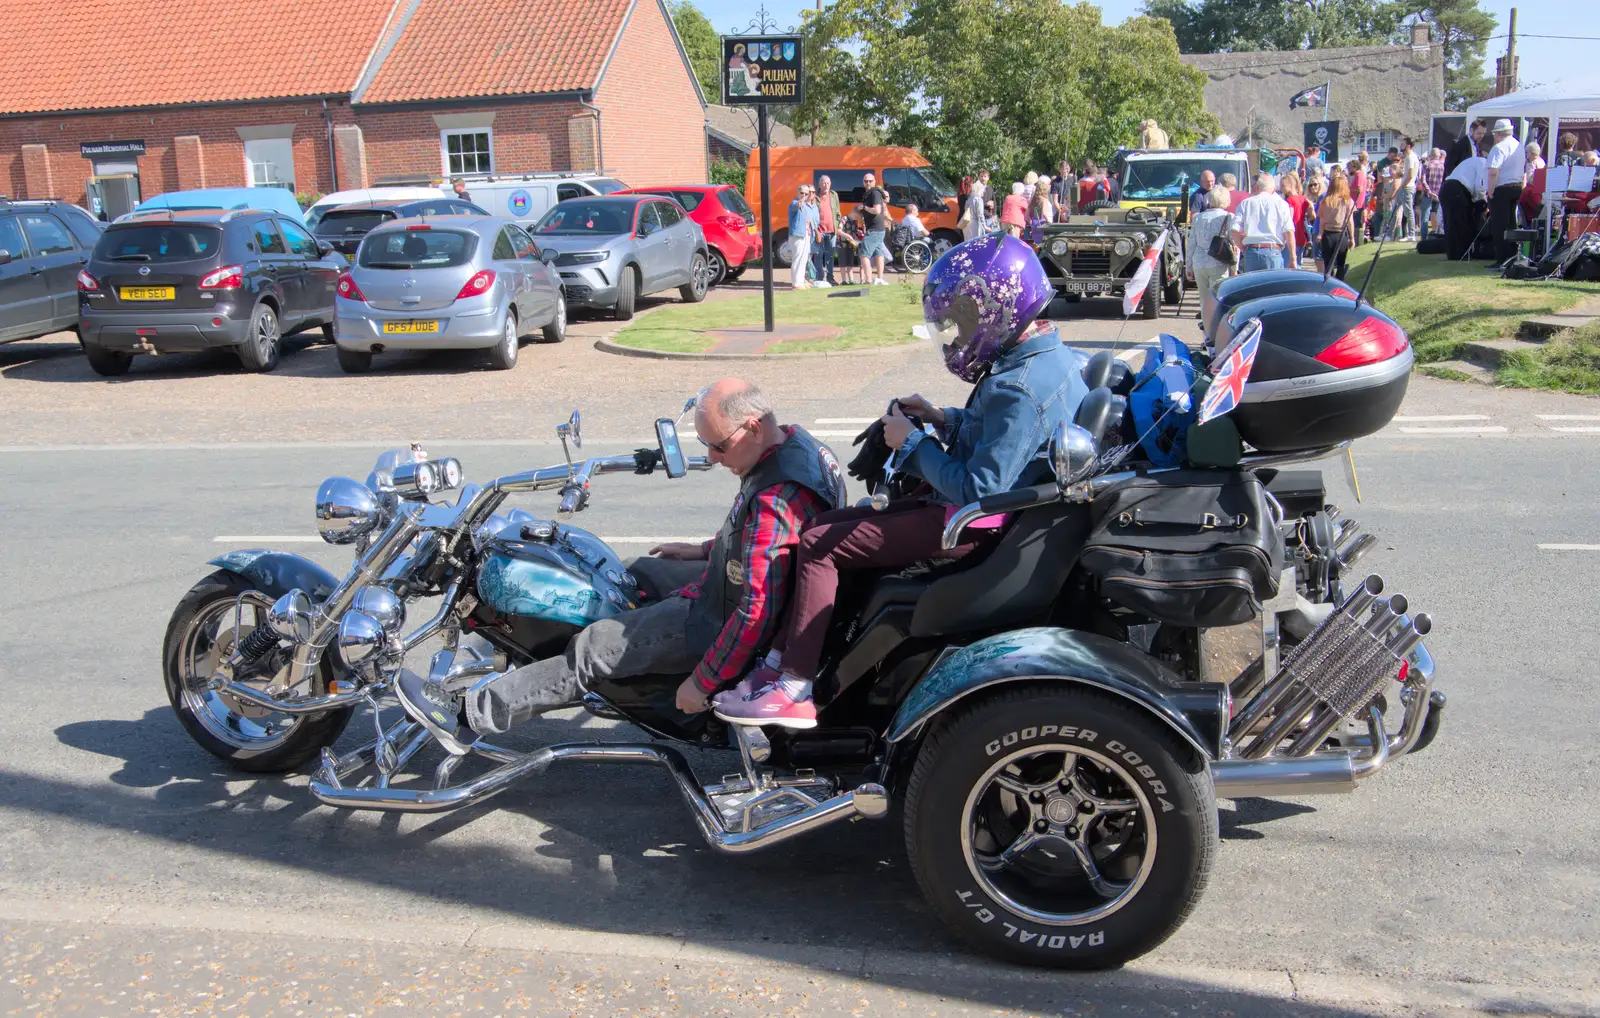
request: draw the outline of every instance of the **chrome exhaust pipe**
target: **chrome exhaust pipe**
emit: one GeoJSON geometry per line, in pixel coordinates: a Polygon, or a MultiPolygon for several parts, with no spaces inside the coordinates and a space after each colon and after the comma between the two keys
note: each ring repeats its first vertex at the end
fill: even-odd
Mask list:
{"type": "Polygon", "coordinates": [[[1351,623],[1376,600],[1383,589],[1382,578],[1374,574],[1368,576],[1290,655],[1277,674],[1267,679],[1263,688],[1245,708],[1230,726],[1229,737],[1237,742],[1254,730],[1297,689],[1303,689],[1297,680],[1301,666],[1306,663],[1320,636],[1327,635],[1333,627],[1342,627],[1351,623]]]}
{"type": "Polygon", "coordinates": [[[1389,748],[1384,736],[1382,713],[1371,706],[1368,710],[1368,728],[1373,744],[1369,753],[1359,757],[1351,753],[1323,754],[1294,758],[1275,758],[1263,760],[1244,760],[1238,759],[1214,761],[1210,768],[1216,793],[1221,798],[1270,797],[1288,794],[1301,795],[1350,793],[1362,781],[1381,770],[1390,757],[1389,748]]]}
{"type": "Polygon", "coordinates": [[[479,742],[474,753],[501,761],[503,765],[467,783],[452,788],[404,789],[373,787],[345,788],[327,758],[310,783],[312,793],[322,803],[342,808],[421,813],[443,812],[479,803],[544,770],[557,760],[621,763],[653,763],[665,767],[672,776],[703,837],[716,850],[730,854],[745,854],[839,820],[854,817],[881,818],[889,809],[888,792],[880,785],[869,782],[750,832],[729,832],[682,754],[674,748],[650,744],[566,744],[543,747],[523,755],[479,742]]]}
{"type": "Polygon", "coordinates": [[[212,688],[217,692],[234,697],[250,704],[290,715],[314,714],[357,704],[365,701],[366,695],[360,690],[314,697],[298,698],[289,700],[281,699],[254,687],[231,680],[214,684],[212,688]]]}
{"type": "Polygon", "coordinates": [[[1341,568],[1341,572],[1352,568],[1378,543],[1375,535],[1368,533],[1363,533],[1349,541],[1336,547],[1334,554],[1341,568]]]}

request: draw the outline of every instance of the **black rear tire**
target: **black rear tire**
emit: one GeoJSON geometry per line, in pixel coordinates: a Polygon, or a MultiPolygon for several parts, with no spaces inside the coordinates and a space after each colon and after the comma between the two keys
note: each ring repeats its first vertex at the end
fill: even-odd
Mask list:
{"type": "Polygon", "coordinates": [[[638,270],[632,266],[624,267],[622,276],[618,282],[617,299],[613,309],[613,319],[620,321],[628,321],[634,317],[639,281],[638,270]]]}
{"type": "Polygon", "coordinates": [[[956,933],[979,950],[1009,962],[1065,969],[1111,969],[1149,952],[1175,932],[1197,905],[1214,859],[1219,834],[1215,797],[1207,762],[1168,727],[1145,710],[1105,694],[1063,684],[1011,688],[960,708],[921,745],[905,797],[904,830],[909,860],[926,900],[956,933]],[[995,777],[1027,774],[1035,762],[1049,792],[1038,808],[1048,814],[1059,806],[1066,823],[1081,824],[1085,841],[1094,833],[1097,874],[1123,888],[1115,898],[1094,894],[1065,841],[1043,840],[1007,864],[997,865],[1000,832],[1027,834],[1029,825],[1007,827],[1007,802],[1027,804],[1019,795],[1007,801],[995,777]],[[1097,787],[1098,803],[1123,807],[1095,816],[1056,793],[1050,774],[1057,759],[1097,787]],[[1052,920],[1029,915],[1018,909],[1032,907],[1052,916],[1052,920]]]}
{"type": "Polygon", "coordinates": [[[354,374],[365,373],[371,370],[373,363],[373,356],[372,352],[348,350],[342,347],[337,347],[336,353],[339,366],[344,372],[354,374]]]}
{"type": "Polygon", "coordinates": [[[1116,209],[1121,207],[1118,202],[1107,200],[1098,200],[1087,203],[1080,211],[1081,214],[1092,214],[1097,211],[1104,209],[1116,209]]]}
{"type": "Polygon", "coordinates": [[[726,260],[717,249],[711,248],[709,252],[709,286],[715,286],[720,285],[731,278],[729,266],[726,260]]]}
{"type": "Polygon", "coordinates": [[[1146,320],[1155,320],[1160,317],[1161,299],[1162,291],[1166,284],[1164,267],[1158,263],[1156,268],[1157,278],[1153,278],[1148,281],[1141,299],[1140,308],[1140,317],[1146,320]]]}
{"type": "Polygon", "coordinates": [[[698,252],[692,256],[690,270],[691,276],[690,281],[679,288],[680,298],[687,303],[698,303],[704,300],[709,288],[709,269],[705,255],[698,252]]]}
{"type": "MultiPolygon", "coordinates": [[[[199,581],[180,600],[171,618],[163,644],[163,678],[169,700],[182,727],[203,749],[239,770],[254,773],[276,773],[292,770],[335,742],[352,716],[354,707],[297,717],[281,738],[260,738],[255,746],[242,730],[230,742],[217,734],[217,721],[208,724],[195,713],[201,707],[193,690],[209,676],[186,674],[185,659],[195,648],[189,640],[191,627],[226,608],[230,638],[232,605],[240,593],[252,587],[241,575],[220,569],[199,581]]],[[[315,680],[317,694],[325,693],[334,673],[331,661],[325,655],[315,680]]]]}
{"type": "Polygon", "coordinates": [[[131,366],[133,355],[125,352],[111,350],[79,340],[89,365],[94,372],[104,377],[116,377],[126,374],[131,366]]]}
{"type": "Polygon", "coordinates": [[[517,364],[520,341],[519,324],[514,310],[508,307],[502,336],[496,345],[488,349],[488,358],[492,367],[497,370],[513,370],[517,364]]]}
{"type": "Polygon", "coordinates": [[[252,315],[248,337],[235,348],[241,362],[245,369],[252,372],[269,372],[278,365],[282,340],[278,316],[270,305],[262,303],[257,305],[252,315]]]}
{"type": "Polygon", "coordinates": [[[543,327],[541,331],[542,342],[549,343],[559,343],[564,340],[567,325],[568,311],[563,291],[557,290],[557,307],[555,315],[551,322],[543,327]]]}

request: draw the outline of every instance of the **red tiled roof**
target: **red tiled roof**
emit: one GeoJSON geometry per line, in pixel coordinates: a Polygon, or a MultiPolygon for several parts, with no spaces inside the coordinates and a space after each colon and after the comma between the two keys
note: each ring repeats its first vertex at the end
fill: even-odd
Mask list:
{"type": "Polygon", "coordinates": [[[422,0],[360,101],[379,103],[593,89],[633,0],[422,0]]]}
{"type": "Polygon", "coordinates": [[[353,89],[394,5],[394,0],[99,0],[70,3],[35,0],[0,0],[0,114],[241,100],[344,93],[353,89]]]}

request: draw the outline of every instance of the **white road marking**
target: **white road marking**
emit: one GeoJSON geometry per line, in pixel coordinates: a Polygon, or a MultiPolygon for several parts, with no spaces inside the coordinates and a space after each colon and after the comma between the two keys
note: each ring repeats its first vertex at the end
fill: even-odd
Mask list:
{"type": "Polygon", "coordinates": [[[1400,415],[1393,418],[1394,421],[1403,422],[1436,422],[1482,420],[1489,420],[1488,415],[1470,414],[1463,414],[1459,415],[1414,415],[1410,416],[1400,415]]]}
{"type": "Polygon", "coordinates": [[[1446,427],[1400,427],[1400,432],[1407,434],[1435,434],[1442,435],[1455,434],[1460,435],[1505,433],[1508,429],[1502,426],[1448,426],[1446,427]]]}
{"type": "MultiPolygon", "coordinates": [[[[212,542],[241,545],[259,544],[264,545],[277,544],[322,543],[322,537],[315,535],[224,535],[212,538],[212,542]]],[[[639,545],[644,544],[654,545],[676,542],[701,544],[706,539],[705,535],[689,536],[630,536],[601,536],[601,540],[609,544],[639,545]]]]}
{"type": "Polygon", "coordinates": [[[879,419],[875,417],[870,417],[866,418],[817,418],[814,423],[821,425],[865,425],[870,424],[879,419]]]}
{"type": "Polygon", "coordinates": [[[1538,549],[1556,551],[1600,551],[1600,544],[1580,544],[1558,543],[1542,543],[1537,545],[1538,549]]]}
{"type": "Polygon", "coordinates": [[[1535,417],[1541,420],[1550,421],[1600,421],[1600,415],[1590,414],[1536,414],[1535,417]]]}
{"type": "Polygon", "coordinates": [[[1600,426],[1562,426],[1558,427],[1551,427],[1546,430],[1559,433],[1600,433],[1600,426]]]}

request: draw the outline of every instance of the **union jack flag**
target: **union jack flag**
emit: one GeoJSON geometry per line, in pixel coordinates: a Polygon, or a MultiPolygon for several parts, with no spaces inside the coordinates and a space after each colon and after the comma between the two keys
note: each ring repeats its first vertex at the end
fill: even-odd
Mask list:
{"type": "Polygon", "coordinates": [[[1258,350],[1262,331],[1259,321],[1251,320],[1213,361],[1214,377],[1199,409],[1197,423],[1203,425],[1208,421],[1226,414],[1237,408],[1242,401],[1245,386],[1258,350]]]}

